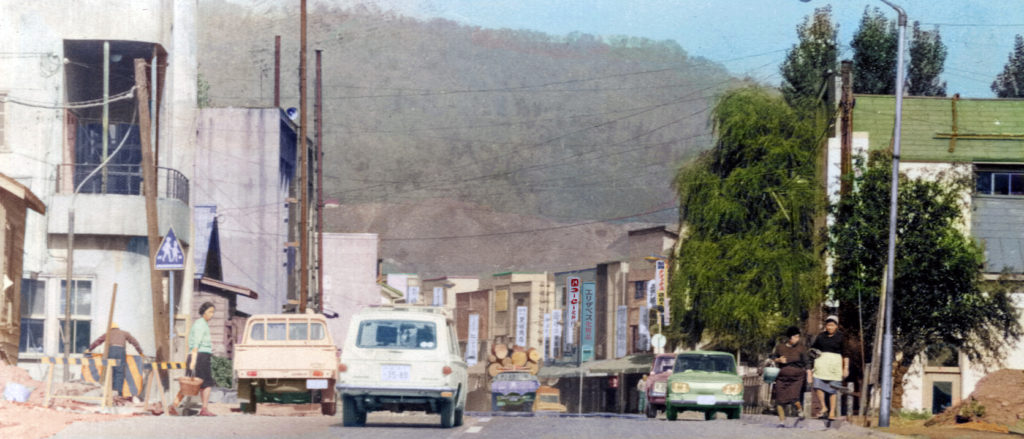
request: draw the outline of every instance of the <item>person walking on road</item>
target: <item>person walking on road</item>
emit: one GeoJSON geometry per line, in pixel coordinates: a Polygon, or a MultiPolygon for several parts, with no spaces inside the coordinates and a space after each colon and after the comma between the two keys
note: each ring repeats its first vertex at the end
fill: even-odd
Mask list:
{"type": "MultiPolygon", "coordinates": [[[[139,355],[143,356],[143,350],[138,341],[127,331],[120,329],[117,323],[111,323],[109,332],[109,349],[107,352],[107,359],[116,360],[117,364],[112,369],[112,383],[116,401],[123,401],[122,392],[125,377],[126,365],[126,343],[131,343],[135,348],[139,355]]],[[[104,334],[91,343],[88,350],[91,351],[107,340],[108,334],[104,334]]]]}
{"type": "Polygon", "coordinates": [[[801,341],[800,330],[796,327],[789,327],[785,333],[785,340],[776,346],[771,357],[780,369],[773,388],[774,396],[780,427],[784,427],[785,417],[785,406],[791,404],[795,406],[798,411],[798,421],[804,419],[803,409],[801,401],[804,382],[812,379],[811,372],[808,368],[807,348],[801,341]]]}
{"type": "MultiPolygon", "coordinates": [[[[811,347],[818,350],[821,354],[814,360],[813,379],[813,388],[821,408],[828,407],[827,418],[830,422],[836,419],[838,397],[837,392],[842,386],[842,381],[849,375],[849,358],[843,354],[843,345],[844,341],[842,332],[838,331],[839,325],[838,317],[830,314],[825,321],[825,331],[816,337],[811,347]],[[826,406],[825,394],[829,395],[826,406]]],[[[825,418],[827,413],[821,413],[818,417],[825,418]]]]}
{"type": "MultiPolygon", "coordinates": [[[[214,304],[205,301],[199,308],[199,314],[203,317],[194,322],[189,333],[188,346],[190,352],[186,362],[188,369],[194,376],[202,379],[200,390],[202,406],[199,416],[216,416],[207,409],[212,388],[215,383],[212,374],[211,360],[212,352],[212,342],[208,322],[213,318],[215,311],[214,304]]],[[[179,391],[174,402],[169,409],[170,415],[178,415],[176,408],[183,398],[183,394],[179,391]]]]}
{"type": "Polygon", "coordinates": [[[647,375],[645,373],[638,382],[637,386],[638,394],[638,409],[639,413],[645,413],[646,405],[647,400],[646,395],[647,375]]]}

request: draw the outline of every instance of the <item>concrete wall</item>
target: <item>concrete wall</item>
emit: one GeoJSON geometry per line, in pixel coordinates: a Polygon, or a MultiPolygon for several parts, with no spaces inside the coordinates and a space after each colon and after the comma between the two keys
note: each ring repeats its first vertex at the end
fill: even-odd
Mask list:
{"type": "Polygon", "coordinates": [[[246,300],[239,302],[239,310],[248,314],[279,313],[287,298],[287,256],[284,250],[288,235],[287,185],[283,182],[280,169],[281,139],[281,112],[277,109],[208,108],[200,110],[198,125],[198,144],[194,162],[193,205],[216,205],[222,267],[225,282],[247,287],[259,293],[258,301],[246,300]]]}
{"type": "Polygon", "coordinates": [[[338,318],[328,319],[328,325],[335,342],[339,347],[343,345],[352,316],[365,306],[381,304],[380,287],[376,282],[376,265],[379,252],[379,240],[377,234],[365,233],[323,233],[324,253],[324,300],[325,310],[338,312],[338,318]]]}

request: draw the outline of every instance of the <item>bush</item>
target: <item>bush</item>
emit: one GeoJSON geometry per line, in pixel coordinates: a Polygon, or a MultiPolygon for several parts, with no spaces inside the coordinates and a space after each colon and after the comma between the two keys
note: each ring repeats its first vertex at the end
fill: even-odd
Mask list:
{"type": "Polygon", "coordinates": [[[960,418],[968,420],[984,417],[986,411],[984,406],[976,400],[972,399],[968,402],[963,404],[962,405],[958,414],[960,418]]]}
{"type": "Polygon", "coordinates": [[[932,413],[926,409],[920,410],[900,410],[898,415],[901,419],[908,420],[924,420],[932,418],[932,413]]]}
{"type": "Polygon", "coordinates": [[[224,357],[212,356],[211,361],[212,374],[217,386],[225,388],[232,388],[232,379],[233,369],[232,360],[224,357]]]}

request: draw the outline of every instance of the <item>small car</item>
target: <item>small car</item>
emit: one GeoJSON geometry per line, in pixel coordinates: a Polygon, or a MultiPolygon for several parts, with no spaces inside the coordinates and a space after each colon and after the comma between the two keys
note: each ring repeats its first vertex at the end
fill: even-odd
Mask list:
{"type": "Polygon", "coordinates": [[[536,392],[536,398],[534,404],[534,412],[548,412],[563,413],[567,412],[566,406],[560,403],[560,391],[556,388],[548,386],[540,386],[536,392]]]}
{"type": "Polygon", "coordinates": [[[492,410],[497,411],[503,407],[523,407],[527,411],[531,410],[540,384],[536,377],[527,371],[509,371],[498,373],[491,381],[491,392],[492,410]]]}
{"type": "Polygon", "coordinates": [[[365,425],[367,413],[374,411],[422,411],[440,414],[440,424],[444,429],[461,425],[468,395],[468,376],[467,365],[461,355],[452,317],[444,308],[408,305],[367,307],[353,316],[341,355],[337,388],[342,400],[343,424],[347,426],[365,425]]]}
{"type": "Polygon", "coordinates": [[[742,413],[744,387],[741,378],[738,374],[734,357],[731,353],[712,351],[693,351],[678,354],[673,368],[674,372],[668,379],[668,392],[665,411],[667,420],[676,420],[679,412],[688,410],[703,412],[706,420],[713,420],[717,411],[725,412],[729,419],[739,419],[742,413]]]}
{"type": "Polygon", "coordinates": [[[665,410],[665,400],[667,392],[667,382],[668,378],[673,372],[673,365],[676,359],[676,354],[669,353],[657,355],[652,363],[652,367],[647,379],[646,390],[647,403],[646,404],[645,413],[648,418],[655,418],[659,410],[665,410]]]}

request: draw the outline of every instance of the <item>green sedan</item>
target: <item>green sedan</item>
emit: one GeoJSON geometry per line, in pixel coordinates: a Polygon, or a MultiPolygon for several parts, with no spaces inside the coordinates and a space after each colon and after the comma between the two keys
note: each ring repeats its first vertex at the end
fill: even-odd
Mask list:
{"type": "Polygon", "coordinates": [[[743,385],[741,377],[737,374],[734,356],[726,352],[708,351],[692,351],[679,354],[676,359],[672,375],[668,379],[668,395],[666,399],[666,416],[668,420],[676,420],[679,412],[689,410],[703,412],[706,420],[713,420],[716,412],[725,412],[729,419],[739,419],[742,413],[743,397],[743,385]]]}

